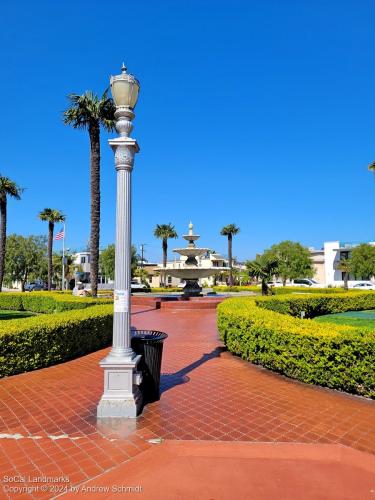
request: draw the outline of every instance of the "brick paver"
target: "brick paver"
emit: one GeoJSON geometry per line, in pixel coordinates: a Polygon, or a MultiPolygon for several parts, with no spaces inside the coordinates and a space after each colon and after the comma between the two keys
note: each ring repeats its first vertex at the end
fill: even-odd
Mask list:
{"type": "MultiPolygon", "coordinates": [[[[164,350],[161,400],[148,406],[137,420],[123,422],[116,420],[105,427],[97,424],[95,414],[97,403],[101,396],[103,375],[98,363],[106,354],[105,350],[53,367],[0,380],[0,468],[2,477],[22,476],[31,477],[67,475],[71,484],[77,484],[100,475],[129,460],[150,447],[149,439],[206,440],[229,441],[311,443],[331,443],[344,445],[375,454],[375,405],[373,401],[299,383],[252,365],[226,352],[217,337],[215,310],[153,310],[139,305],[133,309],[133,325],[139,328],[150,328],[165,331],[169,334],[164,350]]],[[[31,492],[31,496],[43,496],[42,492],[31,492]]],[[[43,494],[48,498],[53,496],[50,491],[43,494]]]]}

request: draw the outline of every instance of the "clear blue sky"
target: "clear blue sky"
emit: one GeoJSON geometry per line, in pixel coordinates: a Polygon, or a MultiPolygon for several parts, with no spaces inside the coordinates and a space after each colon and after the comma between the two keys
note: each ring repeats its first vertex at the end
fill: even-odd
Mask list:
{"type": "MultiPolygon", "coordinates": [[[[375,81],[374,44],[375,4],[372,0],[260,1],[217,0],[104,2],[98,1],[3,1],[0,21],[1,69],[0,171],[26,188],[21,202],[10,201],[8,233],[37,234],[46,233],[46,224],[38,221],[37,212],[45,207],[60,208],[67,216],[68,246],[75,249],[85,246],[89,236],[89,154],[87,133],[63,126],[61,119],[68,92],[81,93],[88,89],[101,93],[108,85],[109,75],[118,73],[123,59],[142,84],[133,133],[141,147],[133,173],[133,243],[147,243],[146,256],[151,260],[161,259],[161,244],[152,237],[155,224],[172,222],[180,234],[185,233],[190,218],[201,235],[201,244],[226,253],[226,240],[218,234],[223,225],[234,222],[242,228],[234,243],[234,254],[241,259],[250,258],[275,242],[289,238],[317,248],[326,240],[375,240],[375,182],[366,166],[375,159],[375,81]]],[[[102,247],[114,241],[115,176],[112,153],[107,144],[108,135],[102,133],[102,247]]]]}

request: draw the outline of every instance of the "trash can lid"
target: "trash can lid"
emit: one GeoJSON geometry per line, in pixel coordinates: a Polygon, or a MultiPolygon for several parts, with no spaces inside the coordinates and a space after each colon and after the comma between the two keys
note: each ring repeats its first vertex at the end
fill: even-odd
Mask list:
{"type": "Polygon", "coordinates": [[[132,329],[132,338],[139,340],[146,340],[161,341],[165,340],[168,336],[166,333],[158,331],[150,330],[138,330],[132,329]]]}

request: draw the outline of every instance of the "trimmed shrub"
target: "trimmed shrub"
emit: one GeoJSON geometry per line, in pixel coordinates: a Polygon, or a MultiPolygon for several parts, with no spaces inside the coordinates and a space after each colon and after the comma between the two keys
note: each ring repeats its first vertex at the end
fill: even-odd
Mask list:
{"type": "Polygon", "coordinates": [[[249,286],[229,286],[223,285],[225,286],[214,286],[212,287],[213,291],[218,292],[237,292],[244,291],[261,292],[261,290],[260,286],[253,285],[249,286]]]}
{"type": "Polygon", "coordinates": [[[65,361],[99,349],[109,345],[112,337],[113,305],[97,305],[80,310],[73,310],[27,318],[20,320],[11,320],[0,322],[0,377],[11,375],[44,367],[65,361]]]}
{"type": "Polygon", "coordinates": [[[5,310],[15,310],[20,311],[24,310],[22,300],[22,298],[24,294],[20,293],[15,293],[3,292],[5,293],[0,293],[0,309],[5,310]]]}
{"type": "Polygon", "coordinates": [[[304,295],[281,297],[267,297],[257,298],[256,302],[258,306],[274,311],[293,316],[300,317],[301,312],[305,311],[305,318],[313,318],[321,315],[337,313],[353,310],[375,309],[375,293],[371,292],[351,292],[344,294],[342,293],[338,296],[327,295],[319,296],[304,295]]]}
{"type": "Polygon", "coordinates": [[[83,298],[59,292],[42,292],[20,293],[11,293],[5,292],[0,294],[0,309],[5,310],[23,310],[40,313],[48,313],[76,309],[80,309],[99,304],[111,303],[113,299],[103,299],[83,298]]]}
{"type": "Polygon", "coordinates": [[[155,287],[151,288],[151,290],[152,293],[169,293],[182,292],[183,289],[182,288],[174,287],[169,287],[171,288],[165,287],[155,287]]]}
{"type": "MultiPolygon", "coordinates": [[[[308,293],[319,294],[326,293],[330,294],[339,293],[343,293],[346,291],[342,288],[321,288],[299,287],[291,287],[286,286],[284,287],[272,287],[272,293],[276,295],[281,295],[295,293],[308,293]]],[[[212,289],[217,292],[232,292],[249,291],[254,292],[261,293],[261,286],[252,285],[250,286],[216,286],[212,289]]]]}
{"type": "Polygon", "coordinates": [[[284,286],[286,287],[273,287],[273,291],[275,295],[294,294],[298,293],[299,294],[303,293],[306,294],[336,294],[348,293],[342,288],[321,288],[301,287],[297,287],[289,286],[291,287],[284,286]]]}
{"type": "Polygon", "coordinates": [[[375,308],[375,293],[360,293],[332,294],[298,297],[248,297],[227,299],[218,306],[218,328],[222,339],[230,351],[247,360],[288,376],[312,384],[316,384],[375,398],[375,332],[370,330],[338,325],[318,323],[308,319],[301,320],[297,317],[303,309],[311,317],[326,313],[375,308]]]}

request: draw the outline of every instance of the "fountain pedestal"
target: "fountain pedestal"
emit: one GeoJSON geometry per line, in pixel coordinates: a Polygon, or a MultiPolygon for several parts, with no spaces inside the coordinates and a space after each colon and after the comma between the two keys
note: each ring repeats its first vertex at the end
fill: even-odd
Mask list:
{"type": "Polygon", "coordinates": [[[202,288],[199,284],[198,279],[193,279],[195,280],[186,280],[186,284],[184,288],[183,289],[183,296],[186,297],[198,297],[203,295],[202,292],[202,288]]]}

